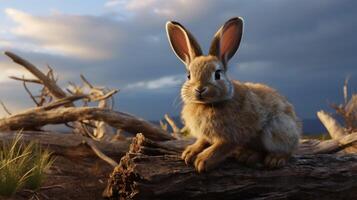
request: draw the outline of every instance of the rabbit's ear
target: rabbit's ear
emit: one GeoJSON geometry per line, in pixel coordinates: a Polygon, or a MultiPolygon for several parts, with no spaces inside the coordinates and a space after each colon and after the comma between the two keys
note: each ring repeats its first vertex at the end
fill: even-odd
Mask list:
{"type": "Polygon", "coordinates": [[[227,65],[228,60],[234,55],[238,48],[241,40],[243,29],[243,19],[239,17],[236,17],[229,20],[218,30],[213,39],[209,52],[210,55],[216,56],[221,60],[224,65],[227,65]]]}
{"type": "Polygon", "coordinates": [[[179,58],[179,59],[187,65],[196,57],[202,55],[202,52],[200,47],[196,40],[189,31],[186,30],[182,25],[177,22],[171,21],[170,21],[166,23],[166,29],[168,38],[172,48],[175,53],[179,58]]]}

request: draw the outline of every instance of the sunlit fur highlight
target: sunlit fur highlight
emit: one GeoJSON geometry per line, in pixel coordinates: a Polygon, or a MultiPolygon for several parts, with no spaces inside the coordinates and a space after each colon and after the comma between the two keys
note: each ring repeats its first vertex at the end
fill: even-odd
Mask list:
{"type": "MultiPolygon", "coordinates": [[[[199,55],[184,62],[191,78],[182,85],[181,96],[184,104],[181,115],[184,123],[189,132],[198,140],[192,145],[188,146],[182,154],[182,158],[188,163],[194,161],[194,165],[199,172],[212,169],[229,156],[233,155],[240,161],[248,163],[255,163],[263,160],[267,167],[282,167],[297,147],[301,131],[301,124],[295,113],[292,105],[275,90],[265,85],[257,83],[244,83],[234,80],[230,80],[227,75],[227,55],[233,56],[239,44],[241,35],[222,37],[224,31],[230,28],[238,28],[233,33],[242,33],[242,18],[231,18],[216,33],[210,50],[213,54],[207,56],[199,55]],[[230,49],[222,53],[218,48],[223,39],[225,44],[232,42],[230,49]],[[220,77],[215,79],[216,70],[221,70],[220,77]]],[[[173,23],[167,22],[168,35],[175,34],[172,29],[186,31],[178,22],[173,23]]],[[[189,37],[188,48],[200,48],[191,34],[187,33],[189,37]]],[[[178,45],[173,51],[187,51],[187,47],[180,49],[178,45]]],[[[176,55],[187,55],[187,52],[180,52],[176,55]]],[[[176,42],[174,39],[168,41],[176,42]]]]}
{"type": "Polygon", "coordinates": [[[212,56],[201,56],[194,59],[189,65],[187,69],[190,74],[191,78],[185,82],[182,88],[181,93],[182,98],[185,103],[213,103],[231,99],[233,95],[233,84],[228,78],[220,61],[216,57],[212,56]],[[199,87],[206,87],[207,91],[203,96],[202,94],[203,99],[197,99],[195,95],[195,88],[199,87]],[[214,75],[217,70],[221,70],[221,76],[220,80],[214,80],[214,75]]]}
{"type": "Polygon", "coordinates": [[[197,62],[203,65],[190,65],[191,79],[184,84],[181,92],[184,103],[181,115],[185,125],[189,129],[191,134],[197,138],[202,138],[212,144],[218,141],[235,144],[237,148],[246,148],[260,152],[264,154],[273,153],[279,155],[283,155],[290,156],[296,148],[298,144],[299,136],[301,132],[301,124],[295,113],[292,105],[282,96],[275,90],[265,85],[256,83],[244,83],[237,81],[227,81],[218,86],[209,82],[213,70],[208,63],[217,61],[210,57],[199,57],[197,62]],[[201,84],[207,84],[213,92],[210,98],[214,103],[196,101],[193,94],[193,88],[201,84]],[[226,89],[233,86],[233,95],[230,97],[226,89]]]}

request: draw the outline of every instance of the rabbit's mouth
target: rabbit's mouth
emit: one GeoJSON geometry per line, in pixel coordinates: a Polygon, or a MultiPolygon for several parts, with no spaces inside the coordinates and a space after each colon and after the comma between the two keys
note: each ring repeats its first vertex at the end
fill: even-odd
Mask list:
{"type": "Polygon", "coordinates": [[[220,101],[220,98],[216,95],[219,95],[219,93],[211,88],[207,88],[207,89],[202,92],[203,91],[199,91],[195,90],[194,94],[191,96],[193,97],[192,100],[193,103],[204,104],[210,104],[215,103],[220,101]]]}
{"type": "Polygon", "coordinates": [[[200,93],[196,93],[196,95],[195,96],[196,100],[200,101],[204,101],[204,96],[200,93]]]}
{"type": "Polygon", "coordinates": [[[210,104],[220,102],[221,100],[214,98],[207,97],[202,95],[196,95],[193,101],[192,102],[192,103],[203,104],[210,104]]]}
{"type": "Polygon", "coordinates": [[[211,103],[212,99],[211,98],[210,99],[208,95],[204,93],[205,94],[201,93],[197,93],[197,91],[194,96],[195,97],[194,99],[195,103],[199,103],[203,104],[207,103],[211,103]]]}

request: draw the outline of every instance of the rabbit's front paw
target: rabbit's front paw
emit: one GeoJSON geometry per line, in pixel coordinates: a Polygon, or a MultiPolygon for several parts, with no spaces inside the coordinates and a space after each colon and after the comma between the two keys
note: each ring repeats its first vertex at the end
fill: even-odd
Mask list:
{"type": "Polygon", "coordinates": [[[280,168],[286,165],[287,161],[289,157],[290,156],[285,155],[269,154],[265,157],[264,161],[264,165],[269,168],[280,168]]]}
{"type": "Polygon", "coordinates": [[[196,169],[199,173],[206,171],[208,171],[215,167],[219,162],[219,160],[218,159],[214,159],[212,155],[214,153],[210,151],[212,149],[208,149],[202,152],[203,153],[198,154],[196,159],[194,165],[196,169]]]}
{"type": "Polygon", "coordinates": [[[202,153],[198,155],[195,161],[194,165],[197,171],[200,173],[204,171],[207,171],[207,168],[209,165],[207,161],[208,159],[207,155],[203,153],[202,153]]]}
{"type": "Polygon", "coordinates": [[[197,146],[194,144],[192,145],[187,146],[183,153],[182,153],[181,157],[185,162],[187,165],[192,162],[194,158],[202,149],[197,146]]]}

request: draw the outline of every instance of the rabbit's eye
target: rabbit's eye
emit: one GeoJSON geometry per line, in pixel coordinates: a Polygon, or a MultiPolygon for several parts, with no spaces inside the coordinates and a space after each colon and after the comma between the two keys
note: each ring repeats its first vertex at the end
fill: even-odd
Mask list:
{"type": "Polygon", "coordinates": [[[221,76],[221,70],[217,70],[215,73],[215,80],[220,80],[221,76]]]}
{"type": "Polygon", "coordinates": [[[188,80],[190,80],[191,76],[190,77],[190,72],[188,72],[187,77],[188,80]]]}

